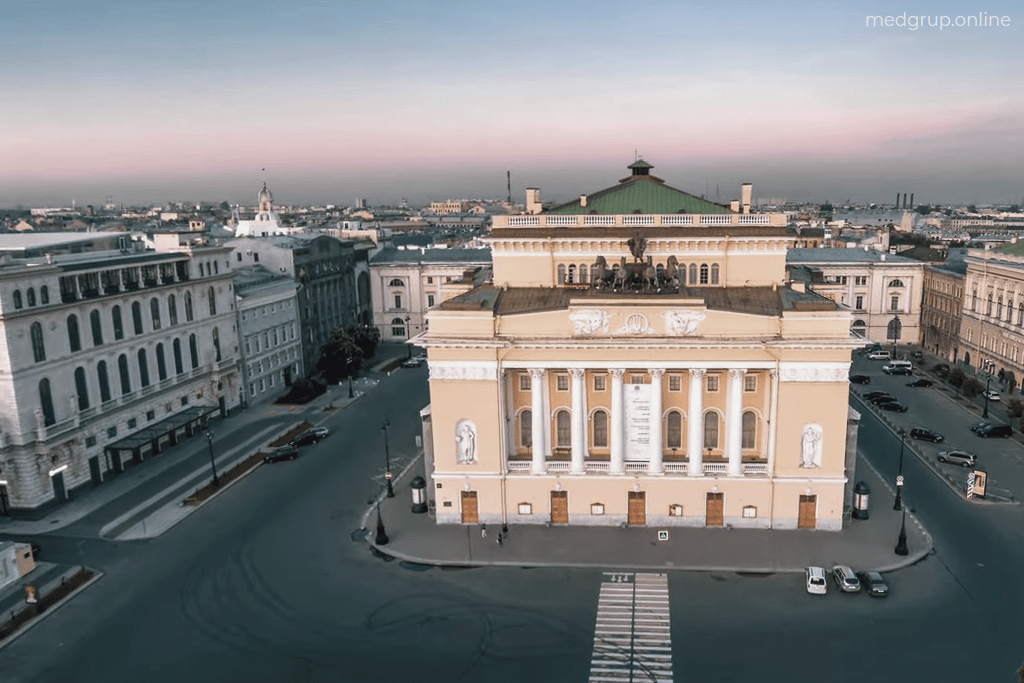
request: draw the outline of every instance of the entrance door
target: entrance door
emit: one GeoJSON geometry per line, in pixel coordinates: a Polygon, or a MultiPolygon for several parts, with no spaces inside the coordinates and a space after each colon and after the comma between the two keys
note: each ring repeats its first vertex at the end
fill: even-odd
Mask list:
{"type": "Polygon", "coordinates": [[[124,469],[119,450],[115,449],[110,449],[109,451],[113,464],[113,470],[118,473],[123,472],[124,469]]]}
{"type": "Polygon", "coordinates": [[[814,529],[816,526],[816,495],[800,495],[799,500],[798,528],[803,529],[814,529]]]}
{"type": "Polygon", "coordinates": [[[59,501],[64,501],[68,500],[64,480],[64,472],[58,472],[51,477],[52,484],[54,492],[55,499],[59,501]]]}
{"type": "Polygon", "coordinates": [[[717,493],[708,493],[706,497],[706,526],[724,526],[724,493],[719,492],[717,493]]]}
{"type": "Polygon", "coordinates": [[[99,485],[102,481],[98,456],[94,456],[88,459],[92,484],[94,485],[99,485]]]}
{"type": "Polygon", "coordinates": [[[461,498],[462,523],[475,524],[479,522],[478,500],[476,491],[462,491],[461,498]]]}
{"type": "Polygon", "coordinates": [[[9,505],[9,497],[6,485],[0,485],[0,516],[9,516],[10,512],[9,505]]]}
{"type": "Polygon", "coordinates": [[[627,523],[631,526],[646,526],[646,492],[642,491],[630,491],[628,494],[628,508],[627,523]]]}
{"type": "Polygon", "coordinates": [[[567,495],[568,491],[551,491],[551,524],[569,524],[569,519],[567,495]]]}

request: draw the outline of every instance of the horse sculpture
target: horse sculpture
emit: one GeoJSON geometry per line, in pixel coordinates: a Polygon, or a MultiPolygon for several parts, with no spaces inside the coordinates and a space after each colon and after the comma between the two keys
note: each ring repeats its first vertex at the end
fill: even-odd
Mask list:
{"type": "Polygon", "coordinates": [[[670,255],[667,260],[663,273],[666,285],[678,290],[680,286],[678,261],[676,255],[670,255]]]}
{"type": "Polygon", "coordinates": [[[651,290],[660,291],[660,287],[657,270],[653,264],[653,257],[649,256],[647,262],[643,267],[641,277],[644,290],[651,290]]]}
{"type": "Polygon", "coordinates": [[[614,271],[613,284],[613,289],[618,290],[622,289],[629,283],[630,275],[627,265],[625,256],[621,256],[620,267],[614,271]]]}
{"type": "Polygon", "coordinates": [[[598,290],[603,289],[608,286],[610,282],[614,277],[613,271],[608,268],[607,263],[604,256],[599,255],[592,266],[591,281],[591,288],[598,290]]]}

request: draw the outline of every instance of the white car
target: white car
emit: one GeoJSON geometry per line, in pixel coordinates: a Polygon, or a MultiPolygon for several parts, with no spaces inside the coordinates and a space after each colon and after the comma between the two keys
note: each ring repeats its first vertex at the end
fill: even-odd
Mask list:
{"type": "Polygon", "coordinates": [[[824,568],[816,566],[809,566],[805,568],[806,589],[809,594],[818,594],[822,595],[827,594],[827,585],[825,572],[824,568]]]}
{"type": "Polygon", "coordinates": [[[870,352],[866,357],[871,360],[890,360],[891,356],[890,352],[886,350],[877,350],[870,352]]]}
{"type": "Polygon", "coordinates": [[[985,398],[986,396],[989,401],[997,402],[1001,401],[1000,395],[997,391],[993,390],[982,393],[985,398]]]}

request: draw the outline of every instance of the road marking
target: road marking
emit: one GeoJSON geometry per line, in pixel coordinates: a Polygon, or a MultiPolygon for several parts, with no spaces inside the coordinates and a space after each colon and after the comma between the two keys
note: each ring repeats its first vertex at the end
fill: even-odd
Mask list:
{"type": "Polygon", "coordinates": [[[606,573],[600,588],[589,683],[669,683],[673,681],[668,587],[667,574],[629,573],[606,573]]]}

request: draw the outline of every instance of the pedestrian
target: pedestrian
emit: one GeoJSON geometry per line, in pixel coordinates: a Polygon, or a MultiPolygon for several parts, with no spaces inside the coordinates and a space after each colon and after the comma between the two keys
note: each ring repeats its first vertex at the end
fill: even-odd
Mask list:
{"type": "Polygon", "coordinates": [[[500,531],[497,536],[496,541],[499,546],[503,546],[503,535],[500,531]]]}
{"type": "Polygon", "coordinates": [[[487,537],[487,533],[486,524],[481,524],[481,538],[485,538],[487,537]]]}
{"type": "Polygon", "coordinates": [[[502,534],[506,537],[508,536],[509,530],[508,525],[503,523],[502,530],[502,534]]]}

